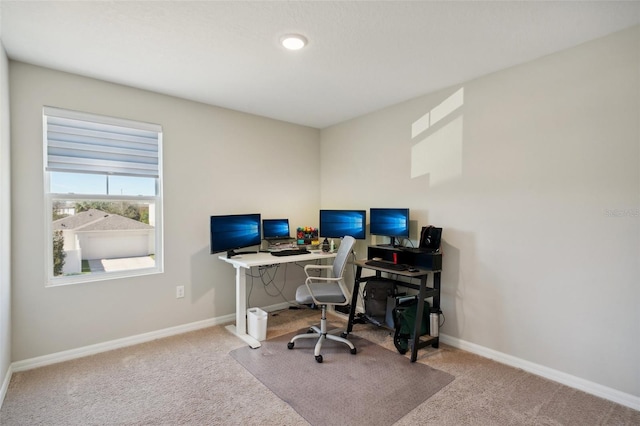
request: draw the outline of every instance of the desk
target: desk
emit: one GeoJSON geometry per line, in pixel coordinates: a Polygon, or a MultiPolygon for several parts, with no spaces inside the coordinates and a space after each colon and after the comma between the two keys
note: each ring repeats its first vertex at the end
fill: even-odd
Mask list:
{"type": "Polygon", "coordinates": [[[357,306],[357,299],[361,282],[365,282],[371,278],[380,277],[383,272],[397,275],[409,278],[420,278],[420,284],[416,284],[402,281],[396,281],[397,285],[418,290],[418,301],[416,319],[413,337],[409,341],[409,346],[411,350],[411,362],[415,362],[417,358],[417,349],[430,345],[436,349],[439,344],[439,336],[422,336],[425,340],[420,340],[420,335],[421,323],[424,307],[424,303],[419,303],[426,298],[433,297],[433,308],[440,308],[441,270],[436,270],[420,269],[416,272],[410,272],[407,270],[399,271],[367,265],[367,259],[355,261],[356,268],[356,272],[350,311],[346,334],[347,335],[352,331],[355,315],[355,306],[357,306]],[[362,268],[367,268],[376,271],[376,277],[362,277],[362,268]],[[427,287],[427,280],[429,272],[433,273],[433,287],[427,287]]]}
{"type": "Polygon", "coordinates": [[[246,271],[253,267],[290,263],[312,261],[323,259],[335,258],[336,253],[325,253],[321,251],[314,251],[308,254],[304,254],[278,257],[264,252],[240,255],[229,258],[225,255],[220,255],[218,258],[232,265],[236,270],[236,324],[227,326],[227,330],[238,336],[253,348],[257,348],[261,346],[260,342],[247,334],[247,323],[246,316],[247,312],[246,299],[246,271]]]}

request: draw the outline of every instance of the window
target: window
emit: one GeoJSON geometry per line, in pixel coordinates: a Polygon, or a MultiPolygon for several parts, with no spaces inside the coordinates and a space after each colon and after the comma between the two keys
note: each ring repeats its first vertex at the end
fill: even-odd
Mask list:
{"type": "Polygon", "coordinates": [[[43,114],[46,233],[47,285],[58,285],[162,272],[163,267],[162,232],[162,126],[48,107],[44,107],[43,114]]]}

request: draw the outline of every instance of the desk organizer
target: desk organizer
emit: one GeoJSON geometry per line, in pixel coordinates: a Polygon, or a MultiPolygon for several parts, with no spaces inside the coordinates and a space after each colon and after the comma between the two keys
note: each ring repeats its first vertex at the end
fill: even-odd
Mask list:
{"type": "Polygon", "coordinates": [[[313,227],[297,227],[297,243],[300,245],[304,244],[309,245],[319,245],[318,234],[318,229],[313,227]]]}

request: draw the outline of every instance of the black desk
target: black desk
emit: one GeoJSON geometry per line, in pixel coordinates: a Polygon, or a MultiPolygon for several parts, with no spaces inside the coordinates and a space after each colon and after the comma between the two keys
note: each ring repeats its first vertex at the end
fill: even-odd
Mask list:
{"type": "MultiPolygon", "coordinates": [[[[365,282],[369,279],[375,277],[362,277],[362,268],[372,269],[376,271],[376,277],[381,277],[382,273],[395,274],[399,276],[410,278],[420,278],[420,284],[411,283],[403,281],[396,281],[396,285],[417,290],[418,290],[418,300],[423,302],[425,298],[433,298],[433,308],[440,309],[441,270],[433,270],[421,268],[416,272],[409,272],[408,270],[400,271],[366,265],[366,260],[358,260],[354,262],[356,266],[356,272],[350,311],[347,328],[345,335],[348,335],[352,331],[353,327],[358,296],[360,287],[360,283],[365,282]],[[427,287],[427,281],[429,273],[433,273],[433,287],[427,287]]],[[[417,350],[430,345],[435,348],[438,348],[439,342],[439,336],[432,336],[428,335],[420,336],[421,323],[424,307],[424,303],[418,303],[416,319],[413,336],[409,341],[409,347],[411,351],[411,362],[415,362],[417,358],[417,350]]]]}

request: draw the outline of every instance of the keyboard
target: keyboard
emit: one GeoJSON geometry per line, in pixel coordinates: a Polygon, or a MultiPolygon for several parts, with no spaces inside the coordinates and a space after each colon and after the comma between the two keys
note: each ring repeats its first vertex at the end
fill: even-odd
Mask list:
{"type": "Polygon", "coordinates": [[[271,255],[280,257],[281,256],[288,256],[305,254],[309,254],[310,252],[309,250],[303,249],[285,249],[283,250],[273,251],[272,250],[271,255]]]}
{"type": "Polygon", "coordinates": [[[365,262],[366,265],[376,267],[382,268],[399,271],[407,270],[407,266],[403,264],[396,264],[389,262],[385,261],[369,260],[365,262]]]}

